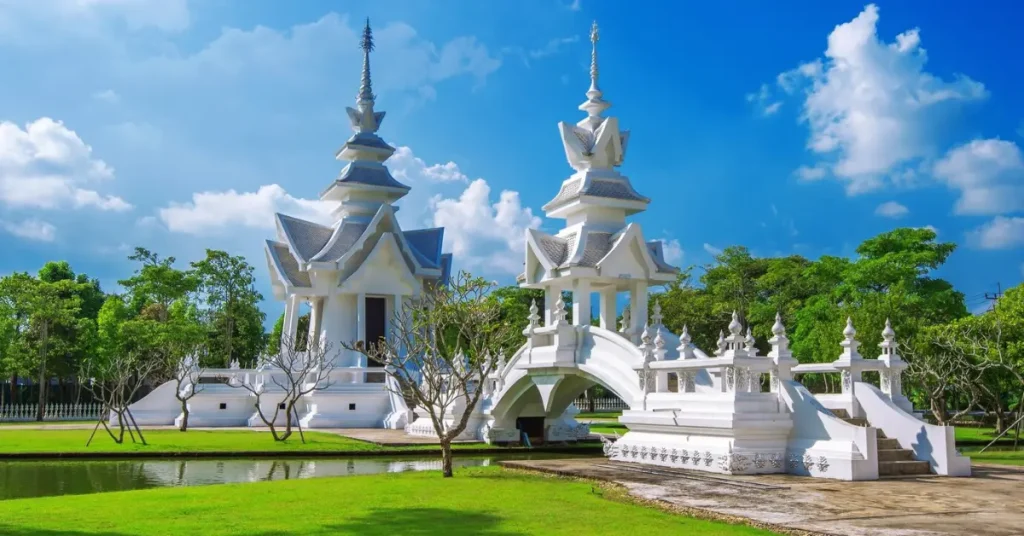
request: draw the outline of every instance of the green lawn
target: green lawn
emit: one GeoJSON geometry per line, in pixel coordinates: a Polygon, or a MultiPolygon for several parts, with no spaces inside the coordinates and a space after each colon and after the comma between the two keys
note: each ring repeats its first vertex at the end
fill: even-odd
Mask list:
{"type": "MultiPolygon", "coordinates": [[[[411,451],[438,450],[439,446],[430,444],[393,447],[383,447],[370,443],[324,432],[305,432],[306,443],[302,443],[297,432],[285,442],[275,442],[268,431],[191,430],[183,433],[176,430],[143,430],[148,444],[132,443],[126,434],[124,444],[117,445],[102,429],[98,431],[90,447],[85,444],[92,430],[45,430],[36,429],[14,430],[0,430],[0,455],[7,453],[144,453],[149,454],[195,452],[259,452],[292,453],[328,451],[341,453],[407,450],[411,451]]],[[[492,448],[484,443],[458,443],[453,445],[453,450],[492,448]]],[[[505,448],[510,452],[521,448],[505,448]]],[[[589,445],[579,445],[583,449],[589,445]]]]}
{"type": "MultiPolygon", "coordinates": [[[[996,438],[997,434],[994,428],[956,427],[955,434],[957,442],[968,442],[986,444],[996,438]]],[[[1014,436],[1013,430],[999,438],[999,444],[1012,444],[1014,436]]],[[[1022,443],[1024,443],[1024,433],[1022,433],[1022,443]]]]}
{"type": "Polygon", "coordinates": [[[750,527],[690,518],[633,503],[621,490],[578,481],[491,468],[460,469],[454,479],[443,480],[439,472],[405,473],[178,488],[0,501],[0,533],[9,536],[103,536],[200,534],[205,535],[324,535],[347,534],[370,535],[493,535],[591,534],[698,535],[767,535],[772,533],[750,527]]]}
{"type": "Polygon", "coordinates": [[[614,411],[612,412],[607,412],[581,413],[577,414],[576,419],[580,420],[597,419],[616,419],[621,416],[622,412],[620,411],[614,411]]]}
{"type": "Polygon", "coordinates": [[[977,452],[981,447],[970,447],[961,449],[962,454],[971,458],[972,463],[983,463],[1009,465],[1024,465],[1024,448],[1020,448],[1016,451],[1009,450],[1005,447],[993,447],[980,454],[977,452]]]}
{"type": "Polygon", "coordinates": [[[32,421],[4,421],[0,422],[0,427],[5,426],[27,426],[50,425],[84,425],[95,424],[96,421],[82,421],[46,421],[42,422],[32,421]]]}

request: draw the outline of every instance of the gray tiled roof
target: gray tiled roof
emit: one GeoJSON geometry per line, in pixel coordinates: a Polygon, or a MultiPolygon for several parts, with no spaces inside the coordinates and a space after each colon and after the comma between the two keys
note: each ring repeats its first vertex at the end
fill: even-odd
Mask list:
{"type": "Polygon", "coordinates": [[[364,147],[386,151],[394,151],[394,149],[381,138],[374,133],[366,132],[358,132],[348,139],[342,148],[343,151],[347,146],[357,150],[364,147]]]}
{"type": "Polygon", "coordinates": [[[368,165],[353,162],[346,165],[335,182],[337,184],[359,184],[382,187],[387,187],[408,190],[411,188],[395,180],[386,166],[368,165]]]}
{"type": "Polygon", "coordinates": [[[441,267],[441,252],[443,241],[444,228],[432,228],[427,229],[404,231],[403,235],[407,243],[410,247],[416,253],[421,265],[428,268],[437,268],[441,267]]]}
{"type": "Polygon", "coordinates": [[[648,242],[647,245],[658,272],[663,273],[675,273],[679,272],[679,268],[670,265],[664,260],[663,245],[661,241],[655,241],[651,242],[648,242]]]}
{"type": "Polygon", "coordinates": [[[611,233],[603,232],[591,232],[586,234],[583,254],[577,265],[587,267],[595,267],[600,260],[610,251],[614,244],[611,233]]]}
{"type": "Polygon", "coordinates": [[[336,261],[344,255],[359,239],[363,234],[368,226],[366,222],[344,222],[334,230],[333,242],[328,242],[329,248],[325,243],[325,248],[309,260],[316,262],[329,262],[336,261]]]}
{"type": "Polygon", "coordinates": [[[589,196],[632,201],[648,202],[651,200],[641,195],[633,189],[627,179],[592,179],[587,188],[582,189],[584,178],[580,178],[564,183],[556,196],[544,206],[553,208],[559,205],[575,200],[582,196],[589,196]]]}
{"type": "Polygon", "coordinates": [[[571,247],[569,241],[565,238],[549,235],[536,230],[531,229],[530,232],[532,233],[535,240],[541,249],[543,254],[550,262],[556,266],[561,265],[566,259],[571,247]]]}
{"type": "Polygon", "coordinates": [[[272,241],[267,241],[267,250],[277,264],[284,272],[281,276],[285,277],[292,286],[309,288],[311,284],[308,273],[300,270],[298,263],[286,244],[272,241]]]}
{"type": "Polygon", "coordinates": [[[279,222],[292,247],[305,263],[323,249],[334,232],[332,228],[282,214],[277,214],[279,222]]]}

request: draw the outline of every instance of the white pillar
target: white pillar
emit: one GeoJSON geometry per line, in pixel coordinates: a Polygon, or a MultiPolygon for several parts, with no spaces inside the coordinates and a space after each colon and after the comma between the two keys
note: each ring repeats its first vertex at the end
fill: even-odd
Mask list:
{"type": "Polygon", "coordinates": [[[600,327],[614,332],[619,330],[616,324],[616,301],[617,295],[615,287],[609,287],[599,293],[599,305],[600,327]]]}
{"type": "MultiPolygon", "coordinates": [[[[365,306],[366,296],[363,292],[356,295],[356,306],[357,328],[356,332],[357,340],[361,341],[365,348],[368,343],[366,339],[366,313],[365,306]]],[[[364,367],[367,366],[367,360],[365,355],[359,354],[356,366],[364,367]]]]}
{"type": "Polygon", "coordinates": [[[646,281],[635,281],[630,294],[630,307],[633,338],[637,338],[644,328],[648,321],[648,286],[646,281]]]}
{"type": "Polygon", "coordinates": [[[591,287],[589,281],[582,279],[578,279],[574,281],[572,293],[573,303],[573,325],[580,326],[590,325],[591,317],[591,287]]]}
{"type": "Polygon", "coordinates": [[[299,314],[300,297],[296,295],[290,295],[286,303],[285,315],[282,332],[281,347],[281,352],[284,353],[288,351],[287,343],[294,345],[297,334],[297,329],[299,314]]]}
{"type": "Polygon", "coordinates": [[[309,346],[320,344],[321,336],[322,322],[325,297],[311,298],[311,306],[308,336],[309,346]]]}
{"type": "Polygon", "coordinates": [[[545,288],[544,326],[554,325],[553,310],[558,300],[562,299],[560,288],[552,285],[545,288]]]}

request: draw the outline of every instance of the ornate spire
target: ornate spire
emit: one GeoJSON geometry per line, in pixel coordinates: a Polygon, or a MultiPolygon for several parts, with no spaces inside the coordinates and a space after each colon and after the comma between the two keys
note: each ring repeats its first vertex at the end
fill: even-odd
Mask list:
{"type": "Polygon", "coordinates": [[[599,72],[597,58],[597,43],[600,37],[598,26],[595,20],[591,28],[590,37],[592,48],[590,72],[591,83],[586,95],[588,100],[580,106],[581,110],[587,112],[593,128],[602,121],[601,113],[612,105],[603,99],[603,93],[600,89],[598,83],[599,72]]]}
{"type": "Polygon", "coordinates": [[[357,99],[357,103],[361,105],[366,103],[372,106],[375,98],[372,92],[372,85],[370,71],[369,53],[374,49],[374,43],[368,17],[363,32],[360,47],[363,51],[363,61],[361,83],[357,99]]]}

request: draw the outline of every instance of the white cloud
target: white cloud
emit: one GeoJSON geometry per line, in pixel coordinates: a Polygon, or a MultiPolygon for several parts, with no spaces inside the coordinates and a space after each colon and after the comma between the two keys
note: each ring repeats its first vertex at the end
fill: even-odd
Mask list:
{"type": "Polygon", "coordinates": [[[552,39],[543,47],[536,49],[530,50],[528,54],[530,58],[537,59],[556,54],[562,50],[567,45],[573,44],[579,41],[579,35],[574,35],[574,36],[552,39]]]}
{"type": "Polygon", "coordinates": [[[704,243],[703,248],[707,253],[713,256],[717,256],[723,253],[723,249],[719,248],[708,243],[704,243]]]}
{"type": "Polygon", "coordinates": [[[572,11],[580,11],[581,9],[581,0],[572,0],[570,4],[567,5],[567,8],[572,11]]]}
{"type": "Polygon", "coordinates": [[[663,245],[663,253],[665,261],[674,266],[678,266],[682,263],[684,256],[684,252],[679,241],[676,239],[660,239],[663,245]]]}
{"type": "Polygon", "coordinates": [[[77,37],[94,38],[110,31],[114,24],[122,25],[132,32],[153,28],[166,32],[181,32],[190,26],[191,19],[187,0],[0,0],[0,40],[7,40],[23,44],[45,44],[46,40],[54,38],[56,32],[77,37]]]}
{"type": "Polygon", "coordinates": [[[275,226],[274,214],[278,212],[322,223],[329,223],[332,205],[320,201],[295,198],[277,184],[261,186],[256,192],[239,192],[232,190],[221,192],[203,192],[193,194],[191,202],[172,203],[167,207],[159,209],[158,217],[170,231],[195,235],[209,235],[222,234],[240,227],[270,230],[275,226]]]}
{"type": "Polygon", "coordinates": [[[101,194],[83,186],[111,180],[115,172],[102,160],[93,157],[91,148],[73,131],[68,129],[62,122],[44,117],[27,124],[24,129],[12,122],[0,122],[0,203],[17,208],[40,208],[45,209],[93,207],[101,210],[122,211],[130,209],[131,205],[119,197],[101,194]]]}
{"type": "Polygon", "coordinates": [[[826,168],[821,166],[814,167],[800,166],[795,173],[800,180],[807,181],[809,182],[819,180],[825,177],[827,173],[826,168]]]}
{"type": "Polygon", "coordinates": [[[107,90],[98,91],[92,94],[93,99],[109,104],[116,104],[120,101],[120,97],[118,93],[111,89],[105,89],[107,90]]]}
{"type": "Polygon", "coordinates": [[[936,177],[961,193],[954,211],[959,214],[1000,214],[1024,209],[1024,158],[1019,147],[1014,142],[996,139],[985,139],[972,141],[952,149],[935,164],[933,172],[936,177]]]}
{"type": "MultiPolygon", "coordinates": [[[[776,83],[785,93],[795,93],[802,88],[804,97],[802,118],[810,127],[809,149],[820,157],[817,166],[827,166],[832,175],[846,184],[847,193],[853,195],[878,189],[936,151],[932,119],[943,109],[939,106],[957,101],[972,101],[987,97],[984,85],[963,75],[957,75],[949,82],[923,70],[928,57],[921,45],[919,30],[915,28],[898,35],[893,43],[882,42],[877,35],[879,9],[871,3],[852,21],[836,26],[829,36],[825,58],[806,63],[777,76],[776,83]]],[[[767,102],[772,98],[763,85],[756,99],[767,102]]]]}
{"type": "Polygon", "coordinates": [[[968,235],[969,242],[976,247],[983,249],[1007,249],[1024,245],[1024,217],[1011,217],[997,216],[991,221],[972,231],[968,235]]]}
{"type": "MultiPolygon", "coordinates": [[[[518,273],[522,268],[525,229],[539,227],[541,219],[533,215],[531,209],[522,206],[518,192],[503,190],[495,202],[490,199],[491,188],[483,178],[469,182],[455,162],[428,165],[407,147],[398,147],[395,154],[387,163],[394,176],[412,188],[409,194],[398,202],[401,209],[398,214],[402,227],[445,226],[445,250],[454,253],[456,266],[476,272],[505,275],[518,273]],[[451,196],[444,193],[456,187],[451,196]]],[[[172,204],[157,211],[159,220],[171,232],[202,236],[226,235],[252,229],[271,231],[274,227],[274,213],[279,212],[323,223],[331,222],[330,213],[334,205],[314,200],[295,197],[276,184],[262,186],[255,192],[224,191],[195,193],[189,202],[172,204]]]]}
{"type": "Polygon", "coordinates": [[[783,103],[781,100],[774,99],[768,84],[762,84],[758,92],[747,94],[746,97],[747,102],[754,104],[762,116],[771,116],[778,112],[783,103]]]}
{"type": "Polygon", "coordinates": [[[881,216],[889,218],[899,218],[908,214],[909,210],[906,206],[894,201],[889,201],[879,205],[875,210],[875,214],[881,216]]]}
{"type": "Polygon", "coordinates": [[[522,206],[518,192],[507,190],[502,191],[497,202],[492,203],[490,197],[491,188],[484,179],[475,179],[457,199],[435,196],[431,204],[434,225],[445,227],[445,245],[454,255],[456,265],[470,271],[495,272],[506,274],[517,274],[521,272],[525,251],[525,232],[527,228],[538,228],[542,220],[533,214],[530,208],[522,206]]]}
{"type": "Polygon", "coordinates": [[[56,231],[56,227],[49,223],[35,218],[31,218],[17,222],[0,221],[0,228],[9,233],[15,236],[26,239],[44,242],[51,242],[55,239],[56,231]]]}

